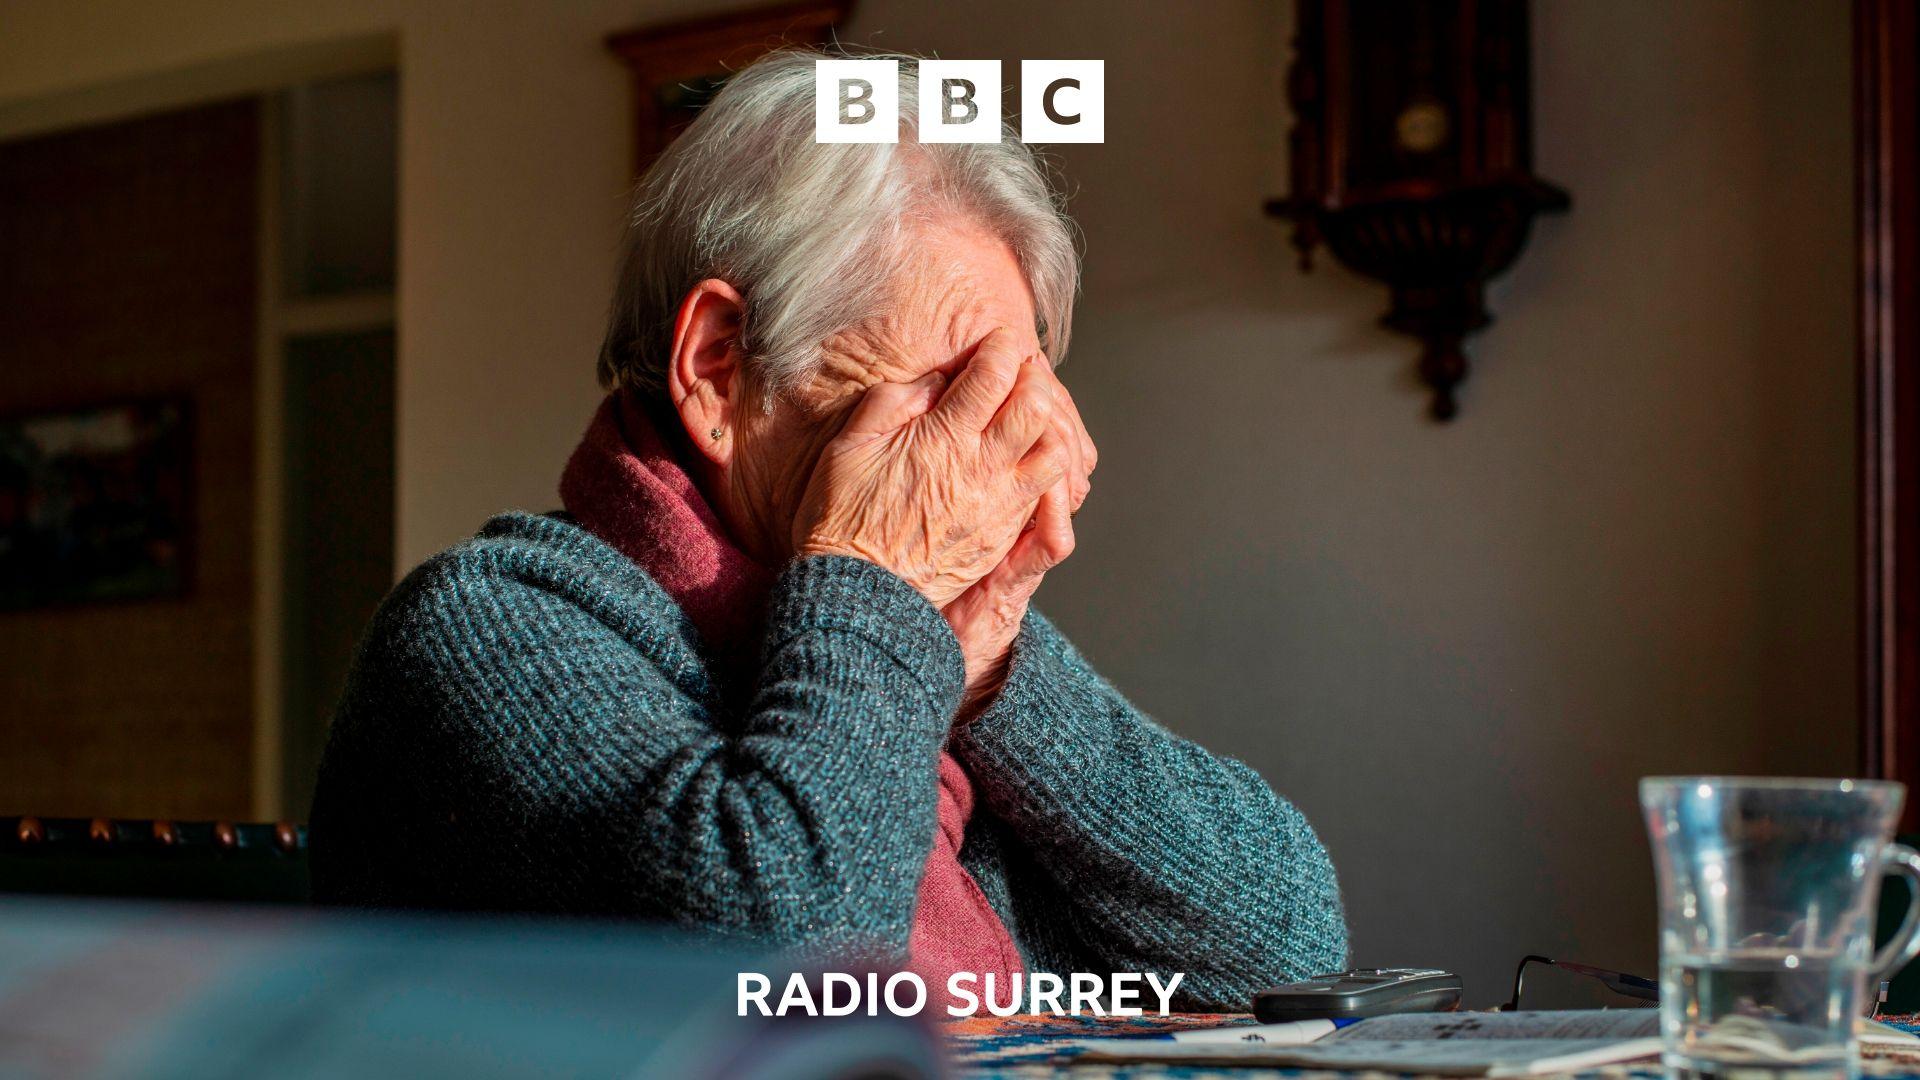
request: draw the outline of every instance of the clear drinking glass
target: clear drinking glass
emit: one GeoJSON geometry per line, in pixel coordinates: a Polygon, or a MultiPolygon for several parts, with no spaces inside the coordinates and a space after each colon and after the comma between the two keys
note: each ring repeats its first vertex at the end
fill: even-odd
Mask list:
{"type": "Polygon", "coordinates": [[[1661,1014],[1665,1062],[1670,1072],[1714,1077],[1853,1074],[1856,1067],[1854,1020],[1863,1013],[1863,984],[1920,953],[1920,853],[1891,841],[1906,790],[1899,783],[1856,780],[1699,777],[1642,779],[1640,795],[1654,855],[1660,907],[1661,1014]],[[1871,943],[1880,882],[1888,872],[1904,873],[1914,887],[1913,902],[1896,938],[1875,956],[1871,943]]]}

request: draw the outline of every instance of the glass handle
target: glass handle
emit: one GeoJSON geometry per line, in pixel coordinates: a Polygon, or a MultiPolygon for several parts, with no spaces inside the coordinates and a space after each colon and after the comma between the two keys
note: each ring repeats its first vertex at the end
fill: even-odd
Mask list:
{"type": "Polygon", "coordinates": [[[1906,915],[1891,941],[1873,958],[1873,979],[1886,978],[1920,954],[1920,852],[1901,844],[1893,843],[1884,847],[1881,858],[1884,873],[1899,873],[1907,879],[1909,887],[1909,905],[1906,915]]]}

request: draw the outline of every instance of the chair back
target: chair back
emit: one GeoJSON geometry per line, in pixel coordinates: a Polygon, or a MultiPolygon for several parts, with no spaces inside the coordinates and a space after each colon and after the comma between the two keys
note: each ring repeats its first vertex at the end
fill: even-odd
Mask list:
{"type": "Polygon", "coordinates": [[[144,819],[21,817],[0,817],[0,893],[21,893],[302,904],[311,899],[305,827],[292,823],[181,822],[144,819]]]}

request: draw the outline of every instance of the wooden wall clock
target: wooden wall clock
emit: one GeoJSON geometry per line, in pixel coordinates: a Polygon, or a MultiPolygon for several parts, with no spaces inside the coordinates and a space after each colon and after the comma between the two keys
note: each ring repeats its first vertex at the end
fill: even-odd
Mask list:
{"type": "Polygon", "coordinates": [[[1568,208],[1568,194],[1532,173],[1528,19],[1525,0],[1298,0],[1295,54],[1287,88],[1296,123],[1290,135],[1292,191],[1268,203],[1268,212],[1292,219],[1303,270],[1323,243],[1348,268],[1387,284],[1392,300],[1383,325],[1423,341],[1419,372],[1432,391],[1431,414],[1446,421],[1458,413],[1456,389],[1468,372],[1464,338],[1491,322],[1483,294],[1487,281],[1505,271],[1521,252],[1536,214],[1568,208]]]}

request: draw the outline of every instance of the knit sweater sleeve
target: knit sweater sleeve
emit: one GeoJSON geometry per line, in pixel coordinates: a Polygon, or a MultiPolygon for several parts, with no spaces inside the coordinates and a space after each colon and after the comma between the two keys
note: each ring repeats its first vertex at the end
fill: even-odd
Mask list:
{"type": "Polygon", "coordinates": [[[804,559],[788,567],[773,590],[759,676],[744,704],[724,715],[674,609],[643,574],[620,580],[568,561],[499,547],[472,552],[427,574],[378,617],[338,718],[313,815],[315,879],[334,899],[640,915],[838,957],[895,958],[906,949],[919,877],[933,843],[938,755],[965,681],[957,644],[936,611],[906,583],[869,563],[843,558],[804,559]]]}
{"type": "Polygon", "coordinates": [[[986,804],[1030,855],[1031,872],[1049,879],[1010,889],[1056,897],[1058,909],[1026,939],[1055,946],[1030,950],[1037,969],[1183,973],[1177,1006],[1202,1011],[1245,1011],[1257,990],[1344,966],[1348,938],[1334,869],[1322,844],[1302,814],[1241,762],[1214,756],[1144,716],[1098,674],[1048,621],[1032,612],[1016,640],[1007,680],[994,702],[955,735],[954,751],[968,767],[986,804]]]}

